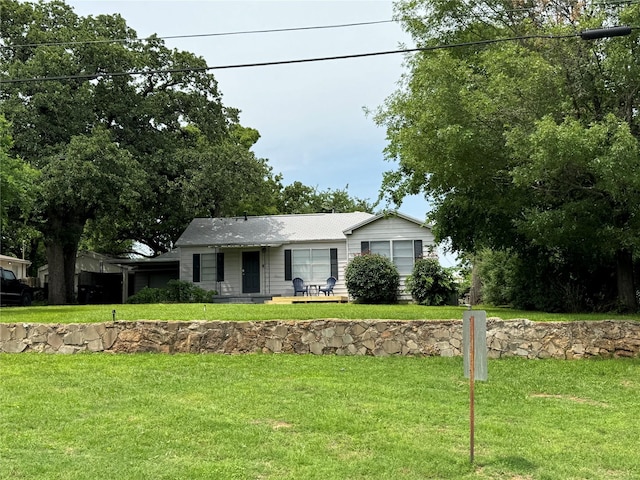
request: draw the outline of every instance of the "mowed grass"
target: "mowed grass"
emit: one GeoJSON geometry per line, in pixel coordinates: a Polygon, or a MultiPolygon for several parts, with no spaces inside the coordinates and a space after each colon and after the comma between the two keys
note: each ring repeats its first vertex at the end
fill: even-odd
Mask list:
{"type": "MultiPolygon", "coordinates": [[[[92,305],[17,307],[0,307],[0,323],[88,323],[112,321],[115,313],[115,319],[125,321],[148,320],[175,321],[208,320],[247,321],[335,319],[357,320],[361,319],[432,320],[462,319],[464,307],[429,307],[412,304],[392,305],[325,304],[295,304],[291,305],[263,304],[206,304],[92,305]]],[[[488,317],[498,317],[504,319],[520,319],[524,318],[535,321],[562,321],[615,319],[636,320],[640,319],[640,315],[596,314],[557,314],[480,306],[474,308],[486,310],[488,317]]]]}
{"type": "Polygon", "coordinates": [[[476,463],[469,464],[469,386],[462,374],[462,358],[428,358],[265,355],[224,356],[214,355],[83,355],[4,354],[0,356],[0,479],[9,479],[397,479],[640,479],[638,456],[640,389],[640,360],[530,361],[518,359],[494,360],[489,362],[489,382],[476,382],[476,463]]]}

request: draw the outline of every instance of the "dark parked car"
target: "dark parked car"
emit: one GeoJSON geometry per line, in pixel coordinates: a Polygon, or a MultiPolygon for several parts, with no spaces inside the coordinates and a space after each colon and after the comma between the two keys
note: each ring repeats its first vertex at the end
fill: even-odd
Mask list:
{"type": "Polygon", "coordinates": [[[17,305],[28,306],[32,304],[33,294],[31,287],[17,279],[14,272],[0,267],[0,305],[17,305]]]}

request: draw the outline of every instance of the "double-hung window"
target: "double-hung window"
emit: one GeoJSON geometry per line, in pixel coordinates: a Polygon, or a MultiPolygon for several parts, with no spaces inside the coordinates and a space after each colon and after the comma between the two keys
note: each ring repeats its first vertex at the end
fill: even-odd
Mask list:
{"type": "Polygon", "coordinates": [[[370,253],[382,255],[388,258],[392,258],[391,254],[390,243],[389,241],[370,241],[370,253]]]}
{"type": "Polygon", "coordinates": [[[337,279],[338,273],[337,248],[314,249],[310,247],[306,249],[297,249],[285,250],[285,280],[291,280],[298,277],[303,279],[306,283],[318,283],[325,282],[331,275],[337,279]]]}
{"type": "Polygon", "coordinates": [[[224,253],[219,252],[217,253],[197,254],[193,254],[193,283],[220,281],[224,281],[224,253]]]}
{"type": "Polygon", "coordinates": [[[379,254],[391,259],[396,266],[400,275],[407,275],[412,273],[413,267],[415,260],[422,258],[422,240],[391,240],[377,241],[373,241],[365,241],[361,242],[361,253],[379,254]]]}
{"type": "Polygon", "coordinates": [[[392,242],[393,254],[393,261],[397,268],[400,274],[411,274],[413,269],[414,261],[414,250],[413,241],[407,240],[399,241],[397,240],[392,242]]]}

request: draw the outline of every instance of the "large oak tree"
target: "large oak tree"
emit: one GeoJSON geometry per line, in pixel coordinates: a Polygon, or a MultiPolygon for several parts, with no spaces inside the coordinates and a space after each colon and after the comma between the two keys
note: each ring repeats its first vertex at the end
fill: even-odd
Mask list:
{"type": "Polygon", "coordinates": [[[157,36],[141,41],[120,15],[79,16],[62,1],[31,3],[2,0],[0,16],[0,111],[12,124],[14,141],[9,155],[20,158],[41,172],[35,183],[37,202],[32,220],[44,235],[50,272],[50,303],[67,303],[73,301],[73,272],[79,240],[89,224],[93,237],[111,242],[136,240],[158,253],[168,250],[194,214],[229,215],[247,197],[260,190],[272,177],[270,168],[249,150],[259,136],[239,126],[238,111],[224,106],[214,76],[206,70],[205,60],[190,53],[167,48],[157,36]]]}

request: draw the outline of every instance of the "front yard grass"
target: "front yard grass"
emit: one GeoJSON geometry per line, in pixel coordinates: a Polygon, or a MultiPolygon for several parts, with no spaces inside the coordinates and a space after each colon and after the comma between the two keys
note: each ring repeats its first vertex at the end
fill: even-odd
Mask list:
{"type": "Polygon", "coordinates": [[[640,479],[637,446],[640,428],[637,418],[640,394],[640,359],[562,361],[507,359],[489,361],[489,382],[476,382],[476,464],[469,463],[469,418],[468,389],[461,358],[362,357],[271,355],[86,355],[2,354],[0,358],[0,479],[58,480],[143,479],[481,479],[485,480],[640,479]]]}
{"type": "MultiPolygon", "coordinates": [[[[181,321],[200,320],[216,320],[239,321],[338,319],[356,320],[363,319],[418,320],[435,320],[462,319],[464,307],[429,307],[412,304],[392,305],[326,304],[267,305],[263,304],[159,304],[91,305],[28,307],[0,307],[0,323],[84,323],[107,322],[112,320],[114,309],[116,320],[132,321],[141,320],[181,321]]],[[[504,319],[524,318],[535,321],[559,321],[615,319],[640,320],[640,315],[594,314],[555,314],[491,307],[474,307],[486,310],[488,317],[498,317],[504,319]]]]}

